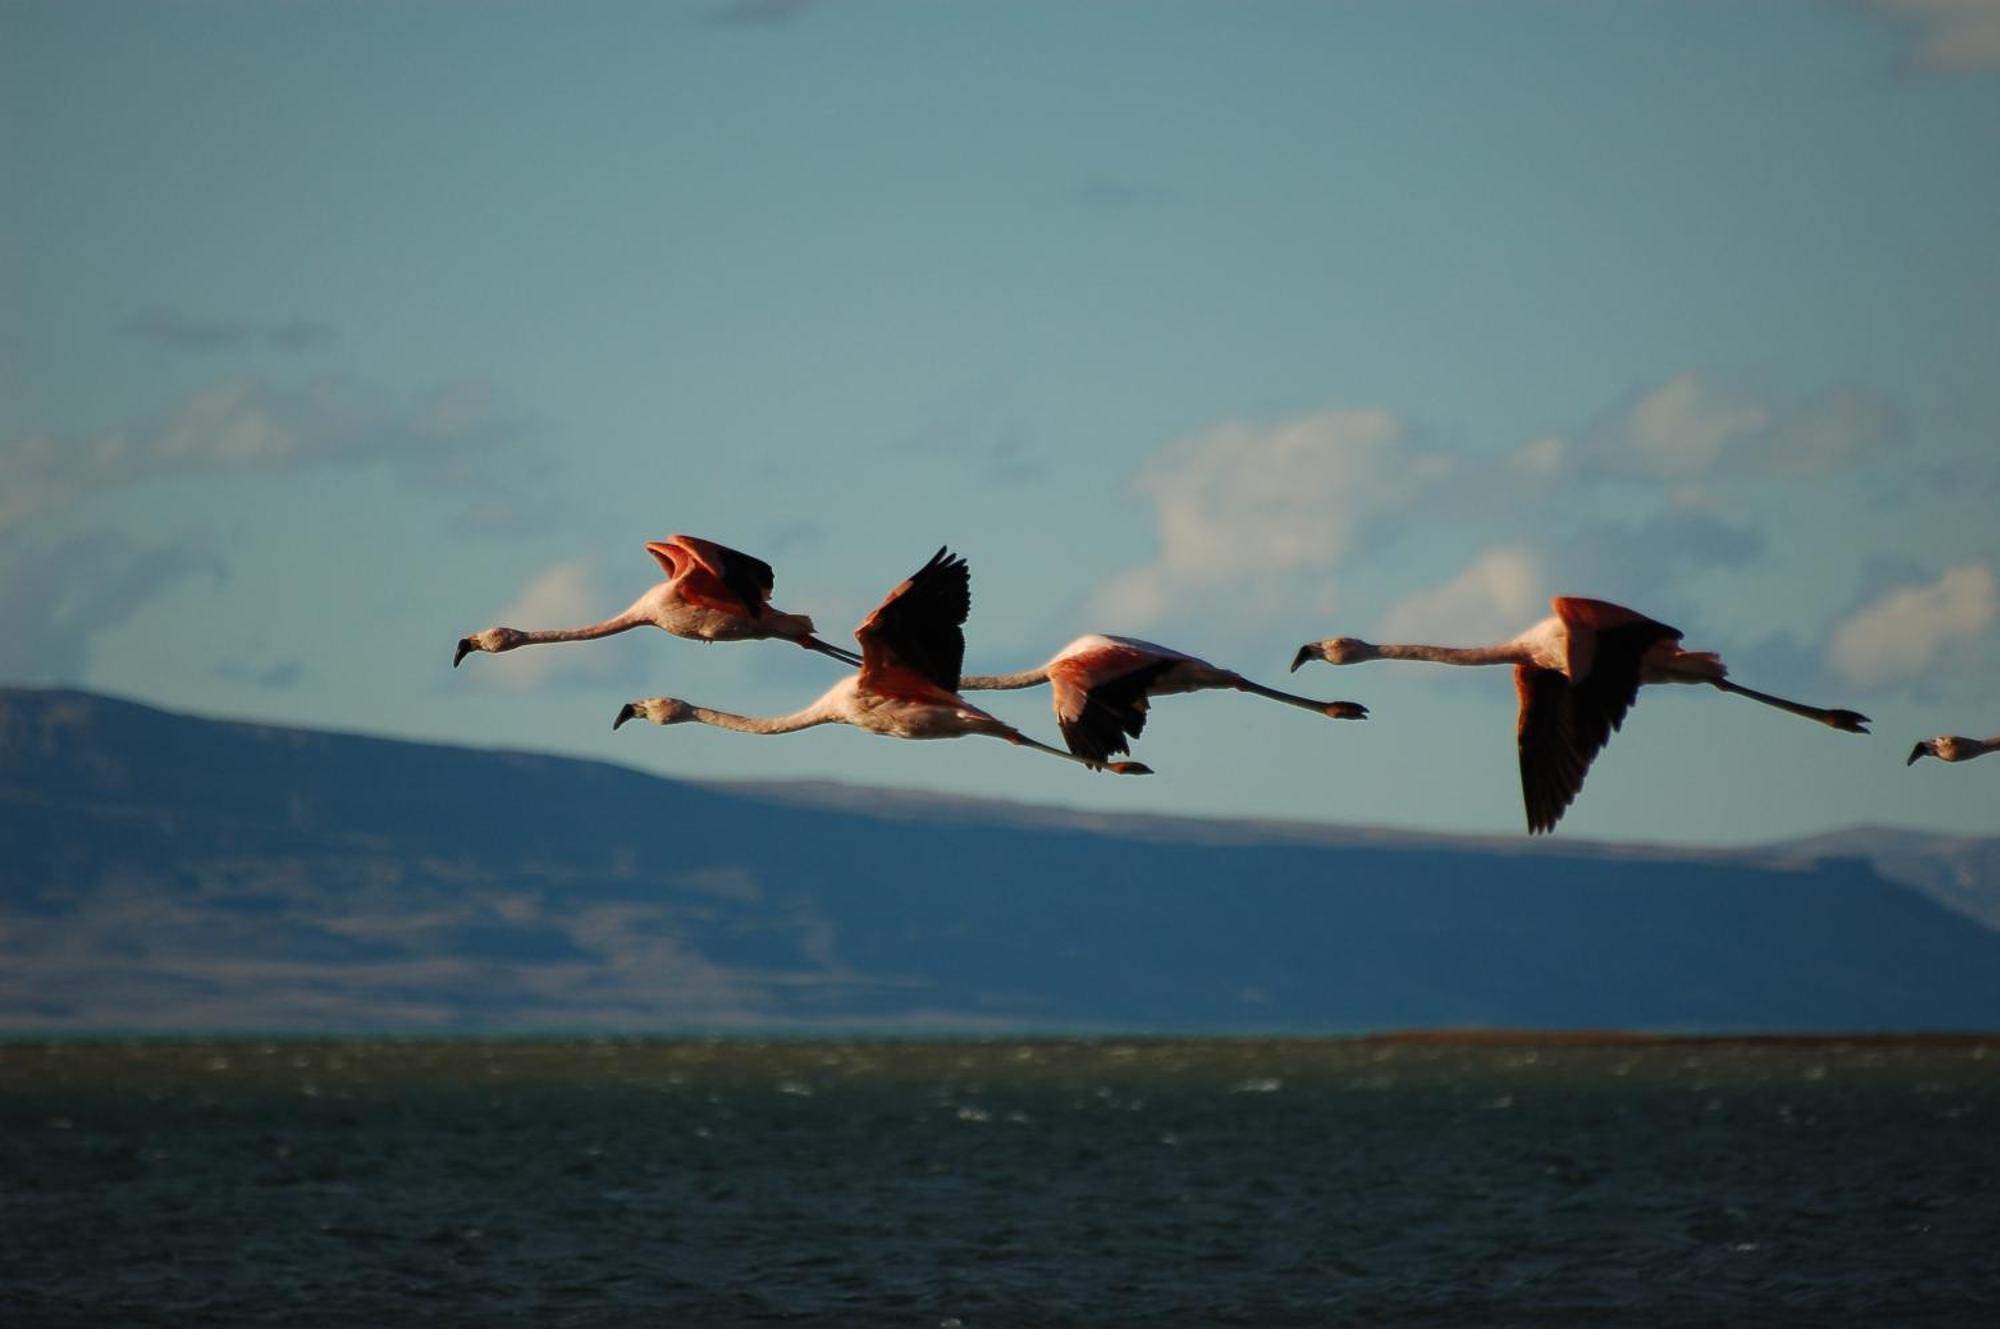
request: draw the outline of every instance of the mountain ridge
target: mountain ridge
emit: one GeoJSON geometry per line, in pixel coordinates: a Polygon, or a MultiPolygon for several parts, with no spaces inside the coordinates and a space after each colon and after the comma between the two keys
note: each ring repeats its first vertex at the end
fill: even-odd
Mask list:
{"type": "Polygon", "coordinates": [[[1106,814],[836,784],[680,781],[586,759],[191,717],[83,691],[0,689],[0,861],[16,864],[0,887],[0,1029],[151,1028],[450,1031],[508,1028],[1255,1031],[1356,1031],[1435,1026],[1715,1031],[2000,1028],[2000,941],[1986,865],[2000,863],[2000,840],[1855,831],[1739,851],[1462,837],[1328,824],[1106,814]]]}

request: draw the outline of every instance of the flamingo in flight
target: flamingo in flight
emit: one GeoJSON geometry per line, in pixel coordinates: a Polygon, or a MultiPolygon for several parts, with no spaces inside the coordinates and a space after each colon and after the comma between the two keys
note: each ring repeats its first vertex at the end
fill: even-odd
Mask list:
{"type": "Polygon", "coordinates": [[[1051,683],[1053,709],[1070,752],[1098,763],[1129,750],[1128,739],[1139,738],[1147,719],[1150,697],[1225,688],[1248,692],[1336,719],[1366,719],[1366,708],[1354,702],[1323,702],[1271,689],[1195,657],[1134,638],[1090,634],[1075,639],[1042,666],[1014,673],[963,677],[959,691],[1019,689],[1051,683]]]}
{"type": "Polygon", "coordinates": [[[1040,743],[958,696],[964,642],[962,628],[970,607],[969,570],[966,562],[941,548],[925,566],[896,587],[854,632],[863,649],[859,672],[842,679],[808,707],[785,716],[753,717],[708,709],[671,697],[645,698],[628,703],[616,714],[614,729],[637,717],[662,725],[693,722],[755,734],[782,734],[830,723],[844,723],[888,737],[932,740],[984,734],[1087,766],[1129,776],[1152,773],[1138,762],[1093,760],[1040,743]]]}
{"type": "Polygon", "coordinates": [[[2000,736],[1981,739],[1949,735],[1944,735],[1920,741],[1915,745],[1906,761],[1906,766],[1914,764],[1921,757],[1929,755],[1947,763],[1967,761],[1990,752],[2000,751],[2000,736]]]}
{"type": "Polygon", "coordinates": [[[1377,645],[1353,638],[1331,638],[1301,646],[1291,669],[1313,659],[1344,665],[1378,659],[1422,660],[1459,665],[1513,665],[1519,705],[1517,732],[1520,771],[1529,833],[1550,832],[1580,790],[1590,764],[1624,718],[1641,684],[1704,683],[1848,732],[1867,733],[1868,718],[1854,711],[1810,707],[1741,686],[1729,680],[1718,655],[1680,649],[1682,632],[1613,603],[1573,597],[1555,597],[1553,614],[1509,641],[1484,647],[1460,648],[1423,645],[1377,645]]]}
{"type": "Polygon", "coordinates": [[[651,624],[679,637],[708,642],[779,638],[853,665],[861,663],[858,656],[816,638],[810,617],[782,612],[768,604],[775,574],[766,562],[716,543],[688,535],[674,534],[644,546],[668,575],[621,613],[601,622],[575,628],[537,630],[491,627],[459,639],[453,661],[454,668],[471,652],[502,653],[525,645],[596,639],[651,624]]]}

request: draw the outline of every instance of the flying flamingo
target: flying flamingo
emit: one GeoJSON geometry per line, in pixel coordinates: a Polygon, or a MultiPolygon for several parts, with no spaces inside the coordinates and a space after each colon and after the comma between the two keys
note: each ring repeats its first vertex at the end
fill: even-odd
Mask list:
{"type": "Polygon", "coordinates": [[[1906,766],[1914,764],[1921,756],[1930,755],[1948,763],[1968,761],[1989,752],[2000,751],[2000,735],[1983,739],[1946,735],[1920,741],[1915,745],[1906,761],[1906,766]]]}
{"type": "Polygon", "coordinates": [[[1017,673],[963,677],[959,691],[1021,689],[1047,682],[1052,685],[1052,706],[1070,752],[1099,763],[1128,750],[1128,738],[1136,739],[1145,727],[1150,697],[1224,688],[1248,692],[1338,719],[1366,719],[1366,707],[1350,702],[1323,702],[1271,689],[1179,651],[1136,639],[1092,634],[1074,639],[1044,665],[1017,673]]]}
{"type": "Polygon", "coordinates": [[[677,636],[707,642],[779,638],[853,665],[861,662],[854,654],[815,638],[810,617],[780,612],[768,604],[775,577],[768,563],[716,543],[676,533],[644,546],[667,574],[666,580],[651,587],[622,613],[598,623],[570,629],[525,630],[495,626],[459,639],[453,661],[454,668],[471,652],[501,653],[524,645],[595,639],[650,624],[677,636]]]}
{"type": "Polygon", "coordinates": [[[1423,660],[1456,665],[1513,665],[1519,705],[1517,728],[1520,773],[1530,834],[1551,831],[1581,788],[1589,765],[1621,723],[1641,684],[1704,683],[1848,732],[1867,733],[1868,718],[1853,711],[1812,708],[1729,682],[1723,662],[1714,653],[1682,651],[1680,631],[1617,605],[1590,599],[1557,596],[1551,603],[1555,613],[1507,642],[1483,647],[1459,648],[1422,645],[1377,645],[1353,638],[1331,638],[1301,646],[1292,664],[1293,671],[1312,658],[1340,665],[1379,659],[1423,660]]]}
{"type": "Polygon", "coordinates": [[[638,717],[661,725],[694,722],[751,733],[781,734],[829,723],[846,723],[877,734],[906,739],[940,739],[985,734],[1096,769],[1133,776],[1152,773],[1141,763],[1089,759],[1034,741],[1003,721],[967,703],[957,692],[964,647],[962,628],[970,606],[969,565],[941,548],[921,570],[896,587],[854,632],[862,647],[861,667],[803,710],[776,717],[751,717],[699,707],[672,697],[651,697],[627,703],[618,713],[613,728],[638,717]]]}

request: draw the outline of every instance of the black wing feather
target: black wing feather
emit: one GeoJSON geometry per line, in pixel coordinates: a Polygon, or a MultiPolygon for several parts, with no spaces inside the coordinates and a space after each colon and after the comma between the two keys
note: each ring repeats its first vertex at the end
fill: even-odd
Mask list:
{"type": "Polygon", "coordinates": [[[903,584],[866,620],[856,635],[865,642],[871,633],[898,661],[948,691],[957,692],[965,647],[962,627],[970,612],[969,566],[942,546],[932,558],[903,584]]]}
{"type": "Polygon", "coordinates": [[[774,586],[774,572],[770,565],[764,561],[725,546],[716,546],[723,556],[722,581],[744,604],[753,619],[761,618],[774,586]]]}
{"type": "Polygon", "coordinates": [[[1516,669],[1522,704],[1517,738],[1524,800],[1530,833],[1551,831],[1580,790],[1591,764],[1623,721],[1637,695],[1644,655],[1659,641],[1679,638],[1680,632],[1647,619],[1595,632],[1595,651],[1586,677],[1574,684],[1561,672],[1524,666],[1516,669]]]}
{"type": "Polygon", "coordinates": [[[1150,688],[1159,677],[1182,662],[1174,658],[1151,663],[1109,680],[1085,692],[1082,714],[1072,719],[1058,718],[1059,727],[1071,752],[1092,762],[1105,763],[1117,755],[1129,752],[1128,740],[1140,737],[1147,719],[1150,688]]]}

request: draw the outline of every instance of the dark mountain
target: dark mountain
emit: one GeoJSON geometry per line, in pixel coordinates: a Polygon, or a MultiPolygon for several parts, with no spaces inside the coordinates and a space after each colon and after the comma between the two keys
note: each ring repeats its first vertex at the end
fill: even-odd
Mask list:
{"type": "MultiPolygon", "coordinates": [[[[0,690],[0,1028],[41,1031],[122,1028],[348,1030],[872,1028],[1206,1030],[1356,1030],[1419,1026],[1761,1030],[2000,1029],[2000,934],[1919,889],[1932,862],[1915,841],[1896,843],[1900,879],[1885,876],[1866,841],[1745,853],[1681,853],[1523,840],[1463,840],[1287,824],[1114,817],[828,786],[715,786],[669,781],[605,764],[203,720],[79,692],[0,690]]],[[[1962,861],[1994,863],[1993,842],[1954,843],[1962,861]]]]}

